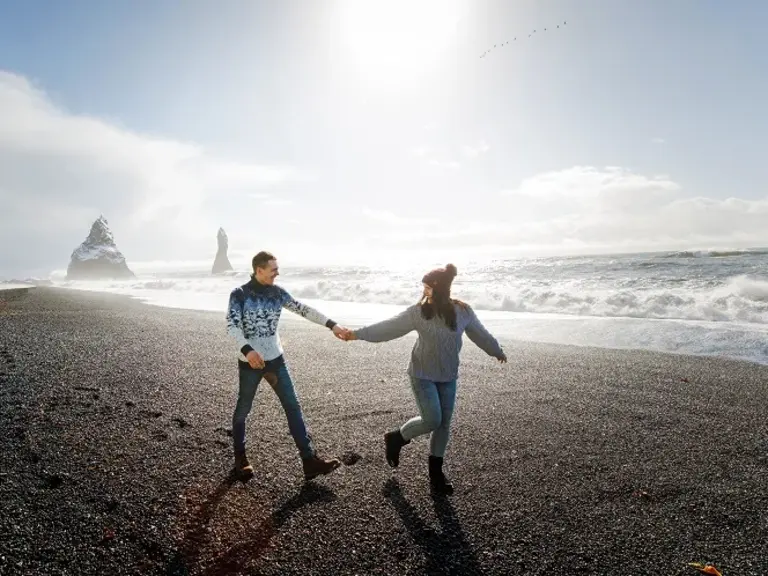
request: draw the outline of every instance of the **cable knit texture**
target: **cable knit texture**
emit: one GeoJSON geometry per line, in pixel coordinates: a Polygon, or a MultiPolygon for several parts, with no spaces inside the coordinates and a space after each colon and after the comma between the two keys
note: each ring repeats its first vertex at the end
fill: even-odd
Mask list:
{"type": "Polygon", "coordinates": [[[416,304],[394,317],[384,321],[356,330],[355,334],[358,339],[370,342],[382,342],[397,339],[415,330],[418,334],[418,339],[413,348],[408,368],[408,374],[413,377],[438,382],[447,382],[457,379],[460,361],[459,356],[462,345],[462,337],[465,331],[470,340],[490,356],[499,357],[503,352],[498,342],[486,329],[469,306],[456,304],[457,330],[452,331],[442,318],[436,316],[428,320],[422,316],[420,305],[416,304]]]}

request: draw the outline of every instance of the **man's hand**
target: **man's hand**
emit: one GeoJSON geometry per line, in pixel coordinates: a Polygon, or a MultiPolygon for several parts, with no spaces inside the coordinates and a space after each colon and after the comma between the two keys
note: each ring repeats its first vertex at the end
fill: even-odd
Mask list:
{"type": "Polygon", "coordinates": [[[497,360],[501,363],[505,363],[507,362],[507,358],[505,354],[502,352],[500,356],[497,356],[497,360]]]}
{"type": "Polygon", "coordinates": [[[335,336],[340,339],[345,341],[350,339],[349,336],[351,333],[351,331],[344,327],[337,325],[335,325],[332,330],[335,336]]]}
{"type": "Polygon", "coordinates": [[[264,368],[265,364],[263,357],[259,353],[254,350],[250,350],[246,356],[246,359],[251,367],[251,368],[256,369],[260,369],[264,368]]]}

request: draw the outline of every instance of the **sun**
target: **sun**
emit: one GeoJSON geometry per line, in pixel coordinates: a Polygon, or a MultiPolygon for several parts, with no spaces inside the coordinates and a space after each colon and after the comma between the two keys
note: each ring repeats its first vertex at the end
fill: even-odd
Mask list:
{"type": "Polygon", "coordinates": [[[468,0],[338,0],[338,23],[345,52],[356,65],[373,76],[394,75],[412,72],[420,66],[426,65],[455,41],[457,27],[468,0]]]}

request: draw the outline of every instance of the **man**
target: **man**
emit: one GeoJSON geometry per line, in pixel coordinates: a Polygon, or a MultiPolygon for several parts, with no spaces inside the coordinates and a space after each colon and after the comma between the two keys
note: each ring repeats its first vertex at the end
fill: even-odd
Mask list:
{"type": "Polygon", "coordinates": [[[302,409],[284,359],[282,346],[277,330],[282,308],[287,309],[317,324],[326,326],[340,339],[346,336],[348,331],[312,308],[295,300],[282,288],[274,284],[279,272],[277,260],[271,253],[262,251],[255,255],[252,260],[253,273],[250,282],[231,291],[227,317],[228,333],[234,337],[240,350],[239,359],[239,394],[233,417],[233,437],[235,457],[235,471],[242,476],[251,477],[254,471],[246,456],[245,441],[246,422],[259,383],[263,377],[271,385],[278,397],[287,417],[289,429],[302,458],[304,475],[307,480],[329,473],[341,465],[338,459],[324,460],[317,456],[304,420],[302,409]]]}

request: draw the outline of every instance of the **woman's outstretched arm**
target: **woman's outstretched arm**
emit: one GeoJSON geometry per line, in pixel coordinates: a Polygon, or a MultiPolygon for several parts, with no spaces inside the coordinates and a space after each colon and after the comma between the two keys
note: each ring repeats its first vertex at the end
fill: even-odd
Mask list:
{"type": "Polygon", "coordinates": [[[393,340],[403,336],[415,329],[412,308],[409,308],[401,313],[391,318],[351,332],[352,339],[357,339],[370,342],[383,342],[393,340]]]}
{"type": "Polygon", "coordinates": [[[485,327],[477,317],[473,309],[469,308],[471,319],[466,329],[466,333],[470,340],[489,355],[503,361],[507,359],[500,345],[496,339],[485,327]]]}

